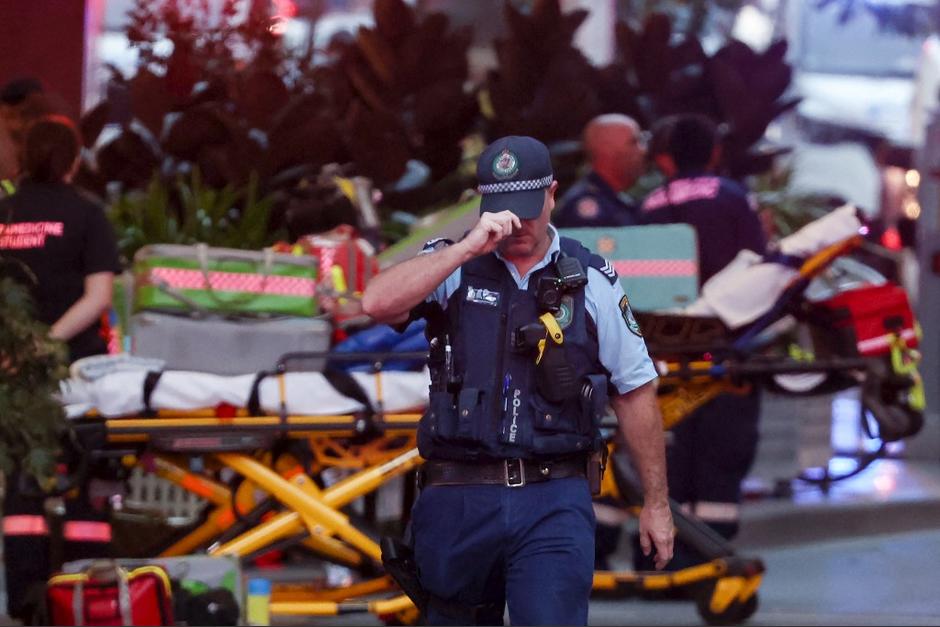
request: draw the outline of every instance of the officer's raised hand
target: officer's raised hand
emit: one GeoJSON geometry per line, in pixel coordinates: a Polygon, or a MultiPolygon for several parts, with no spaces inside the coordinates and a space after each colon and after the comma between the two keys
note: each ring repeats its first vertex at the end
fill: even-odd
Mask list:
{"type": "Polygon", "coordinates": [[[495,213],[487,212],[481,214],[480,219],[474,227],[466,236],[461,243],[467,248],[469,254],[475,257],[493,252],[502,240],[512,235],[513,231],[522,227],[519,217],[510,211],[506,210],[495,213]]]}

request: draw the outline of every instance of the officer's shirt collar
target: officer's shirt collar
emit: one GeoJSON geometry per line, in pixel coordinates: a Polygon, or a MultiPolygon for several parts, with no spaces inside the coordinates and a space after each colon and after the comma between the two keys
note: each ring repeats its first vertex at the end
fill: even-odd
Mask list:
{"type": "Polygon", "coordinates": [[[543,258],[528,271],[524,276],[520,276],[515,264],[505,259],[498,250],[494,251],[495,256],[504,264],[516,283],[518,288],[522,290],[527,290],[529,278],[535,273],[554,261],[560,253],[560,238],[557,231],[553,225],[549,224],[548,228],[551,239],[550,244],[543,258]]]}

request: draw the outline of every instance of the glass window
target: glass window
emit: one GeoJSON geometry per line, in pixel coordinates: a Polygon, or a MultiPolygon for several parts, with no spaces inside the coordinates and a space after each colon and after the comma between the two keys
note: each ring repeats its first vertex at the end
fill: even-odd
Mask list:
{"type": "MultiPolygon", "coordinates": [[[[896,29],[880,25],[875,15],[867,8],[862,8],[843,23],[840,19],[842,12],[841,4],[831,3],[821,8],[814,3],[806,2],[806,9],[802,15],[802,42],[803,52],[800,64],[804,71],[858,75],[910,77],[914,74],[923,37],[903,34],[896,29]]],[[[893,3],[884,7],[899,15],[903,10],[911,20],[929,20],[931,8],[925,5],[914,3],[903,5],[893,3]]]]}

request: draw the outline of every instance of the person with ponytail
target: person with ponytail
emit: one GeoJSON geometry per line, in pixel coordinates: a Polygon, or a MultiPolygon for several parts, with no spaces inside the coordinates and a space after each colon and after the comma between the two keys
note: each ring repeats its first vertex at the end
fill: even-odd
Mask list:
{"type": "Polygon", "coordinates": [[[107,352],[106,340],[102,337],[100,319],[111,303],[114,276],[120,269],[115,236],[101,206],[78,190],[71,182],[80,165],[81,138],[75,124],[64,116],[50,115],[39,118],[28,127],[22,160],[23,175],[16,193],[0,200],[0,257],[5,261],[3,270],[29,285],[35,302],[37,318],[49,325],[51,337],[68,343],[70,360],[107,352]]]}

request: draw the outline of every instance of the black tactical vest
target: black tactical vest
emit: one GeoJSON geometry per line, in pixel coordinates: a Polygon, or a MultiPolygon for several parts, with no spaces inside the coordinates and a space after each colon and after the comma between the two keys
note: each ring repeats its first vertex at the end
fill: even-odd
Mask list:
{"type": "MultiPolygon", "coordinates": [[[[539,276],[556,274],[553,262],[529,276],[528,290],[520,290],[504,263],[492,253],[473,260],[462,266],[460,286],[449,298],[441,319],[428,325],[432,346],[430,402],[418,430],[419,451],[425,459],[465,460],[518,458],[529,459],[548,459],[589,452],[599,446],[599,424],[606,410],[608,374],[599,362],[596,329],[585,307],[585,287],[566,295],[556,319],[564,334],[563,355],[578,377],[577,393],[561,402],[551,402],[537,391],[535,353],[512,350],[513,330],[537,321],[541,314],[535,297],[539,276]],[[447,386],[446,362],[452,362],[451,384],[447,386]],[[451,347],[446,356],[442,347],[446,342],[451,347]]],[[[560,238],[561,253],[578,259],[585,269],[605,262],[573,239],[560,238]]]]}

